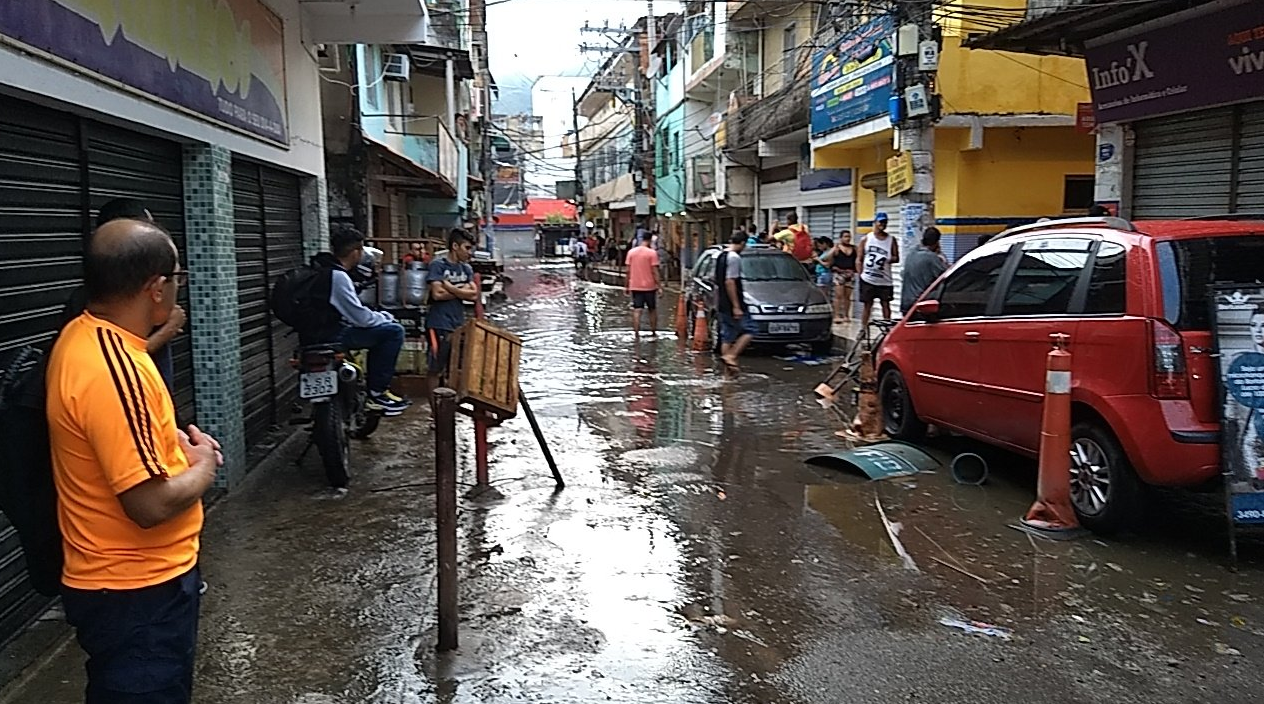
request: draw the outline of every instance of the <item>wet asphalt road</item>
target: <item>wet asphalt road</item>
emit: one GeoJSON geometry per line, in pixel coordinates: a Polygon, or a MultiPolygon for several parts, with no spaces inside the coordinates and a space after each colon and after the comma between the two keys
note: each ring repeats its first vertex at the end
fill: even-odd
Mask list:
{"type": "MultiPolygon", "coordinates": [[[[210,514],[202,563],[211,588],[204,603],[196,701],[313,704],[352,702],[794,702],[1254,702],[1264,697],[1264,548],[1249,542],[1241,572],[1224,570],[1223,528],[1212,499],[1182,496],[1161,499],[1146,534],[1064,544],[1030,539],[1007,527],[1030,503],[1035,477],[1030,461],[992,452],[992,478],[985,487],[957,487],[944,471],[877,483],[801,463],[811,453],[841,449],[838,419],[815,404],[810,391],[829,368],[756,355],[737,378],[726,377],[709,356],[686,352],[670,333],[636,342],[621,292],[576,281],[567,267],[520,262],[509,302],[494,307],[492,317],[524,338],[522,380],[569,485],[557,493],[523,418],[492,431],[492,477],[504,500],[460,502],[461,650],[435,654],[432,452],[428,413],[419,407],[355,448],[359,471],[347,495],[323,489],[314,453],[300,469],[287,461],[259,472],[210,514]],[[938,622],[955,615],[1001,627],[1008,637],[967,634],[938,622]],[[895,523],[916,568],[902,564],[878,516],[875,499],[895,523]]],[[[9,702],[77,702],[82,659],[73,643],[9,702]]],[[[461,422],[462,481],[472,481],[470,428],[461,422]]],[[[939,457],[978,445],[949,439],[932,448],[939,457]]]]}

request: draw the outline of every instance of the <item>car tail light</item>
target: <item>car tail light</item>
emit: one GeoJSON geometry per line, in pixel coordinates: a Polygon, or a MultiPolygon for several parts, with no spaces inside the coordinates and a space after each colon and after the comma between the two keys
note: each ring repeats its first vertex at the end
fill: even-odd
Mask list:
{"type": "Polygon", "coordinates": [[[1150,320],[1150,327],[1152,348],[1150,394],[1159,399],[1188,399],[1190,391],[1184,349],[1184,343],[1179,333],[1164,322],[1157,320],[1150,320]]]}

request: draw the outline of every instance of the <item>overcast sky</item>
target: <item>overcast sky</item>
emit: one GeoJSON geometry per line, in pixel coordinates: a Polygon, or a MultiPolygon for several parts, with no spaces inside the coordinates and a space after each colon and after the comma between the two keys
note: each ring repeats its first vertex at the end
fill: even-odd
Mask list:
{"type": "MultiPolygon", "coordinates": [[[[647,15],[647,3],[643,0],[508,0],[488,7],[489,54],[491,69],[498,82],[504,82],[512,76],[521,75],[533,79],[541,75],[574,75],[583,67],[589,73],[598,66],[604,55],[594,54],[582,55],[578,47],[581,42],[592,44],[610,44],[599,34],[588,34],[580,31],[586,20],[593,26],[603,26],[607,20],[613,27],[622,23],[631,26],[638,18],[647,15]]],[[[661,0],[654,3],[654,12],[659,15],[674,11],[680,3],[661,0]]]]}

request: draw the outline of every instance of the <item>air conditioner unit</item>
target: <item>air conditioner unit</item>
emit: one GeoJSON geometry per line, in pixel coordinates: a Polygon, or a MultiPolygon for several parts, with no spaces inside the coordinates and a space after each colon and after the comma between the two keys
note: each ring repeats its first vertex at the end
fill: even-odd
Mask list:
{"type": "Polygon", "coordinates": [[[341,71],[340,46],[335,44],[318,44],[316,47],[319,70],[323,72],[337,73],[341,71]]]}
{"type": "Polygon", "coordinates": [[[410,75],[410,66],[409,57],[405,54],[388,53],[383,55],[383,80],[401,81],[408,82],[410,75]]]}

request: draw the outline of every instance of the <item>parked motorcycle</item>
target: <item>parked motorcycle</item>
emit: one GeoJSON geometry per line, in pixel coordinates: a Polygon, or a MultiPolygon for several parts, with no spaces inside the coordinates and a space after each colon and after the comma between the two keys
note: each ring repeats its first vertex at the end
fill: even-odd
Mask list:
{"type": "Polygon", "coordinates": [[[290,361],[299,374],[299,398],[310,403],[311,415],[297,423],[309,423],[309,442],[299,459],[299,464],[313,445],[321,456],[328,482],[335,488],[346,488],[350,478],[350,438],[367,439],[378,427],[382,415],[365,409],[368,394],[363,365],[354,353],[350,355],[328,344],[302,346],[290,361]]]}

